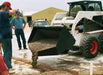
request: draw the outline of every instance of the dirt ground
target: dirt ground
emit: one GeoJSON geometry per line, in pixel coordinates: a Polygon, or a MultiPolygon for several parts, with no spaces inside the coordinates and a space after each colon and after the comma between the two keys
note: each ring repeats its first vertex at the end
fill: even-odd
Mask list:
{"type": "Polygon", "coordinates": [[[83,63],[79,65],[75,65],[75,69],[80,69],[77,71],[75,71],[71,69],[67,69],[62,67],[57,67],[43,64],[39,63],[38,64],[36,68],[32,68],[31,62],[29,62],[29,63],[22,60],[17,60],[13,59],[12,62],[13,62],[13,66],[15,69],[15,73],[9,75],[91,75],[89,74],[96,75],[103,75],[103,63],[99,64],[101,63],[97,64],[95,64],[83,63]]]}
{"type": "Polygon", "coordinates": [[[24,62],[13,59],[12,61],[13,63],[13,68],[15,69],[15,73],[9,74],[12,75],[74,75],[70,73],[69,72],[57,69],[53,68],[54,67],[50,68],[50,67],[39,64],[38,63],[38,68],[32,68],[31,64],[28,64],[24,62]]]}

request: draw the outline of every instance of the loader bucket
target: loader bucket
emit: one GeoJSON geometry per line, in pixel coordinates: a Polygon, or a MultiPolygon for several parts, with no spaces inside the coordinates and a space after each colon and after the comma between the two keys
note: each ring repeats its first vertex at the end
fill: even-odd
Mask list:
{"type": "Polygon", "coordinates": [[[72,36],[66,28],[67,27],[60,25],[62,26],[35,26],[32,31],[28,41],[30,49],[38,52],[38,56],[53,55],[63,54],[64,53],[68,51],[68,49],[72,47],[75,42],[74,38],[72,36]]]}

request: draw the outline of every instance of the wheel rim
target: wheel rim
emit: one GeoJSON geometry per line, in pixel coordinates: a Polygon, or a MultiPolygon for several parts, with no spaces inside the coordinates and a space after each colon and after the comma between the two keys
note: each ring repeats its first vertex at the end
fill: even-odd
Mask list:
{"type": "Polygon", "coordinates": [[[94,54],[97,52],[97,42],[95,41],[94,40],[91,44],[92,48],[90,50],[91,53],[94,54]]]}

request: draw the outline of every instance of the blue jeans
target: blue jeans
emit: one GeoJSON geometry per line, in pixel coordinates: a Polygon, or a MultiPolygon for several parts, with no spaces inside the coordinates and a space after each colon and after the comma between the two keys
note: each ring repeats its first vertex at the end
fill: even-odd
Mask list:
{"type": "Polygon", "coordinates": [[[11,62],[12,56],[12,44],[11,39],[2,39],[1,42],[2,42],[2,46],[4,54],[4,57],[6,61],[6,66],[7,64],[8,69],[12,68],[11,62]]]}
{"type": "Polygon", "coordinates": [[[23,42],[23,48],[26,48],[26,41],[23,29],[16,29],[15,32],[16,38],[17,36],[18,47],[21,48],[22,47],[21,45],[20,36],[23,42]]]}

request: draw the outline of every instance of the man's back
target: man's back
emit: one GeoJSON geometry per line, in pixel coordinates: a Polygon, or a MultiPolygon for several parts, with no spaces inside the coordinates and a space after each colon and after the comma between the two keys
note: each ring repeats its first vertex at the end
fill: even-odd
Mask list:
{"type": "Polygon", "coordinates": [[[7,11],[0,11],[0,39],[3,39],[12,38],[12,31],[11,26],[9,20],[9,12],[7,11]]]}
{"type": "Polygon", "coordinates": [[[6,27],[10,27],[11,26],[9,22],[9,12],[7,11],[0,11],[0,28],[6,27]]]}

